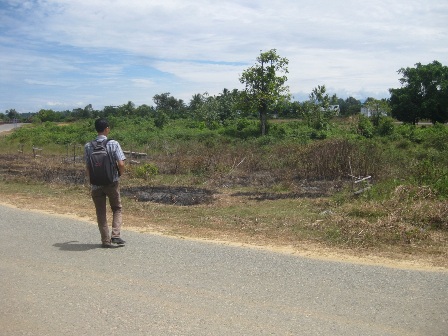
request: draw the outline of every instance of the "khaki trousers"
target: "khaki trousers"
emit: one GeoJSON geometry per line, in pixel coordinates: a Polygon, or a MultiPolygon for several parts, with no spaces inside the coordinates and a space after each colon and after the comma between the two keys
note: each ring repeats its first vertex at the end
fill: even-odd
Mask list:
{"type": "Polygon", "coordinates": [[[96,187],[90,192],[95,206],[98,225],[101,236],[101,240],[103,244],[111,244],[111,238],[120,237],[120,234],[122,222],[122,209],[119,185],[118,181],[106,186],[96,187]],[[112,233],[111,237],[107,221],[106,202],[106,197],[108,198],[110,207],[113,213],[112,228],[112,233]]]}

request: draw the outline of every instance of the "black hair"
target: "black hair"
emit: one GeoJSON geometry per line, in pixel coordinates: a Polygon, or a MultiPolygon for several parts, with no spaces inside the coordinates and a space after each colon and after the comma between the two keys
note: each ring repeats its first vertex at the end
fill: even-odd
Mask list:
{"type": "Polygon", "coordinates": [[[105,119],[98,119],[96,120],[95,121],[95,128],[98,133],[100,133],[104,131],[109,125],[108,121],[105,119]]]}

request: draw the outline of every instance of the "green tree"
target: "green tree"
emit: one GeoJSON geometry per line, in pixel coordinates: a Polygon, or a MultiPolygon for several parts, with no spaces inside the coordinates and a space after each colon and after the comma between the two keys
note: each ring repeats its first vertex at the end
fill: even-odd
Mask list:
{"type": "Polygon", "coordinates": [[[202,94],[197,93],[199,94],[194,94],[191,99],[188,107],[191,112],[192,112],[196,110],[204,103],[204,95],[208,93],[202,94]]]}
{"type": "Polygon", "coordinates": [[[387,99],[382,99],[380,100],[370,97],[365,100],[364,106],[368,108],[372,111],[372,115],[371,118],[374,125],[374,126],[378,126],[382,117],[389,116],[391,110],[390,105],[387,99]]]}
{"type": "Polygon", "coordinates": [[[6,110],[6,116],[7,116],[9,120],[20,119],[20,114],[14,109],[9,109],[11,110],[6,110]]]}
{"type": "Polygon", "coordinates": [[[300,102],[298,101],[294,101],[292,102],[288,102],[280,112],[279,114],[280,118],[297,118],[299,117],[302,110],[302,106],[300,102]]]}
{"type": "Polygon", "coordinates": [[[193,113],[195,120],[206,123],[205,124],[209,129],[213,129],[221,121],[219,114],[220,104],[218,100],[215,96],[209,96],[206,92],[202,97],[203,102],[195,109],[193,113]]]}
{"type": "Polygon", "coordinates": [[[288,59],[278,56],[275,48],[265,52],[261,52],[259,57],[257,57],[257,64],[245,70],[240,77],[240,82],[245,85],[245,92],[246,102],[250,110],[255,110],[259,113],[261,134],[263,137],[266,133],[267,115],[270,108],[276,105],[281,100],[290,100],[289,87],[285,86],[288,70],[287,66],[289,62],[288,59]]]}
{"type": "Polygon", "coordinates": [[[403,76],[400,80],[402,87],[397,89],[389,89],[391,96],[390,100],[392,112],[392,116],[401,121],[415,124],[422,119],[428,119],[435,124],[436,122],[445,123],[448,121],[448,67],[442,65],[439,61],[434,61],[426,66],[419,63],[415,64],[416,68],[402,68],[397,72],[403,76]]]}
{"type": "Polygon", "coordinates": [[[142,105],[136,108],[135,112],[137,116],[144,117],[150,117],[154,115],[154,108],[145,104],[142,105]]]}
{"type": "Polygon", "coordinates": [[[41,109],[38,113],[37,115],[40,120],[40,121],[44,122],[51,121],[49,122],[57,121],[58,117],[57,113],[54,111],[50,109],[46,110],[47,109],[41,109]]]}
{"type": "Polygon", "coordinates": [[[119,106],[117,111],[119,116],[131,116],[135,115],[135,111],[136,111],[135,105],[132,101],[128,101],[128,103],[119,106]]]}
{"type": "Polygon", "coordinates": [[[221,121],[234,119],[238,117],[238,105],[240,93],[237,89],[231,91],[225,88],[222,93],[219,94],[216,98],[219,104],[218,110],[218,114],[221,121]]]}
{"type": "Polygon", "coordinates": [[[94,113],[94,110],[92,104],[87,104],[89,105],[85,106],[84,111],[84,117],[87,118],[92,118],[94,113]]]}
{"type": "Polygon", "coordinates": [[[156,94],[153,98],[155,105],[156,114],[160,112],[164,112],[168,116],[173,119],[181,117],[185,117],[185,113],[187,110],[183,100],[174,98],[176,97],[171,96],[169,92],[168,93],[156,94]]]}
{"type": "Polygon", "coordinates": [[[349,97],[344,100],[340,98],[338,99],[338,103],[340,107],[340,115],[343,116],[349,116],[354,115],[360,113],[361,107],[361,101],[360,101],[353,97],[349,97]]]}
{"type": "Polygon", "coordinates": [[[324,130],[329,128],[329,123],[331,118],[335,117],[335,111],[330,108],[330,101],[338,99],[334,97],[332,98],[326,93],[326,89],[325,85],[319,86],[318,87],[313,89],[313,90],[309,96],[309,101],[305,102],[303,106],[302,112],[302,116],[306,121],[309,126],[318,130],[324,130]]]}
{"type": "Polygon", "coordinates": [[[167,123],[169,119],[166,113],[162,111],[159,111],[156,115],[154,122],[155,126],[159,128],[159,129],[163,129],[164,127],[167,123]]]}

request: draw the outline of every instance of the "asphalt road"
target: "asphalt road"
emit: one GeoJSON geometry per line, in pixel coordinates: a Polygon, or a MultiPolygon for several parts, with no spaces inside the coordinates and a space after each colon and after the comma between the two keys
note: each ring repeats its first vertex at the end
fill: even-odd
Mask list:
{"type": "Polygon", "coordinates": [[[448,272],[431,272],[323,261],[259,250],[124,231],[123,238],[129,242],[124,248],[102,249],[99,244],[99,233],[93,224],[61,216],[30,212],[0,205],[0,335],[10,336],[21,335],[216,335],[367,335],[371,336],[398,335],[448,335],[448,272]]]}
{"type": "Polygon", "coordinates": [[[18,123],[14,124],[1,124],[0,127],[0,133],[3,132],[9,131],[15,128],[22,126],[24,124],[18,123]]]}

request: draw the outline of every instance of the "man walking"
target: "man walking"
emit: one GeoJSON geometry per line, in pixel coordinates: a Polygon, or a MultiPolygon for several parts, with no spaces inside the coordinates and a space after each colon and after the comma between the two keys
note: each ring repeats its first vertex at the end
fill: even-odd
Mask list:
{"type": "Polygon", "coordinates": [[[124,162],[126,158],[121,148],[120,144],[116,141],[107,139],[110,129],[107,119],[97,119],[95,122],[95,128],[98,134],[96,138],[93,142],[88,142],[85,146],[86,169],[88,180],[93,181],[90,179],[91,169],[91,156],[94,150],[94,143],[104,145],[103,143],[105,140],[105,147],[112,161],[113,171],[112,182],[105,185],[99,185],[91,184],[91,195],[95,206],[98,225],[101,236],[102,248],[109,248],[113,247],[112,243],[122,246],[126,243],[121,237],[122,213],[122,207],[119,186],[119,178],[124,173],[125,167],[124,162]],[[112,232],[110,236],[106,213],[106,196],[109,200],[109,204],[113,213],[112,228],[112,232]]]}

